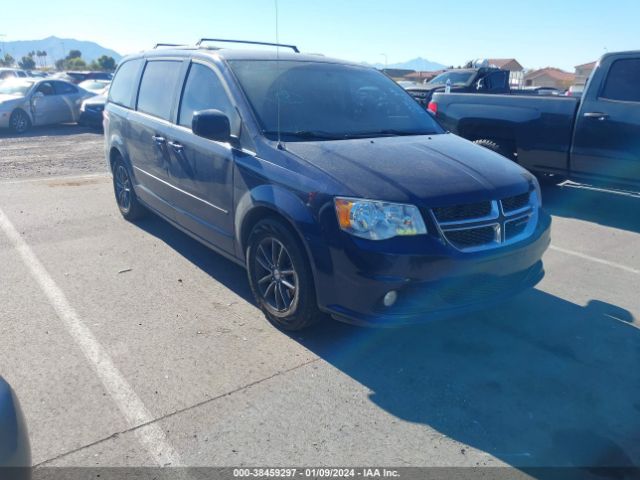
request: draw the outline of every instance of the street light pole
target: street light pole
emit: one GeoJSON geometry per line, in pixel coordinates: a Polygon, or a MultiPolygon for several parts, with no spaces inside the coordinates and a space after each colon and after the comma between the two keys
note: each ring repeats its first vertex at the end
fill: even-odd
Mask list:
{"type": "Polygon", "coordinates": [[[385,61],[385,69],[387,68],[388,64],[388,59],[387,54],[383,53],[379,54],[384,57],[385,61]]]}

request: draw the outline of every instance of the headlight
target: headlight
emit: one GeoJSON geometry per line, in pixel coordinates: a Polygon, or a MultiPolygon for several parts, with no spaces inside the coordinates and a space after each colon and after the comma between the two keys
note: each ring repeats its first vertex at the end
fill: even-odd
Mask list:
{"type": "Polygon", "coordinates": [[[540,207],[542,206],[542,199],[541,188],[538,179],[534,176],[532,179],[534,185],[534,189],[536,197],[537,202],[537,206],[540,207]]]}
{"type": "Polygon", "coordinates": [[[422,217],[417,207],[410,205],[340,197],[335,197],[335,205],[338,221],[341,229],[355,236],[373,240],[382,240],[400,236],[426,234],[427,230],[422,217]]]}

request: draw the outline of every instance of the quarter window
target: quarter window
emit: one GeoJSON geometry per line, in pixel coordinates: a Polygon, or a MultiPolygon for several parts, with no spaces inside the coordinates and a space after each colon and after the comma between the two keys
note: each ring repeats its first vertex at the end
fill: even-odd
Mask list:
{"type": "Polygon", "coordinates": [[[109,101],[116,104],[129,108],[133,108],[133,95],[134,91],[137,86],[136,81],[140,66],[141,67],[142,59],[125,62],[118,70],[110,87],[109,94],[109,101]]]}
{"type": "Polygon", "coordinates": [[[171,109],[181,65],[180,61],[149,61],[143,73],[138,100],[138,110],[145,113],[170,121],[171,109]]]}
{"type": "Polygon", "coordinates": [[[190,129],[194,112],[209,109],[214,109],[219,110],[226,114],[229,118],[232,132],[236,130],[237,126],[237,115],[219,78],[213,70],[203,65],[197,63],[193,63],[190,68],[184,89],[180,107],[179,124],[190,129]]]}
{"type": "Polygon", "coordinates": [[[622,59],[614,62],[611,67],[601,96],[603,98],[614,100],[623,101],[640,102],[640,59],[622,59]]]}

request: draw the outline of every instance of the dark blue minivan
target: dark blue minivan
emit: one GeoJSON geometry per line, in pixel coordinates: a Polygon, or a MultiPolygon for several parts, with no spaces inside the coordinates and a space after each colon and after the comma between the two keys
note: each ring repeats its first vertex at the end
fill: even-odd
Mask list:
{"type": "Polygon", "coordinates": [[[12,480],[26,480],[31,478],[31,455],[30,444],[23,414],[18,399],[9,385],[0,376],[0,478],[12,480]]]}
{"type": "Polygon", "coordinates": [[[540,188],[534,176],[506,158],[447,132],[396,83],[373,68],[279,47],[276,51],[219,48],[220,41],[188,47],[159,48],[125,58],[119,66],[110,89],[104,117],[106,156],[111,168],[117,205],[125,219],[133,220],[150,210],[222,255],[246,267],[254,297],[268,319],[280,329],[301,330],[327,315],[357,324],[396,325],[465,312],[507,298],[538,283],[544,274],[541,258],[549,243],[550,218],[541,208],[540,188]]]}

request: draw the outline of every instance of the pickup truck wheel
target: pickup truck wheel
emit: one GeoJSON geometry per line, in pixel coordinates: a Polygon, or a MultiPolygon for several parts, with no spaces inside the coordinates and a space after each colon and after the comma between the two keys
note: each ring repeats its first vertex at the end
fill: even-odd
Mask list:
{"type": "Polygon", "coordinates": [[[511,160],[514,160],[513,155],[506,147],[495,141],[487,139],[479,139],[472,142],[495,152],[511,160]]]}
{"type": "Polygon", "coordinates": [[[129,221],[134,221],[144,216],[146,210],[138,200],[133,187],[133,183],[128,169],[122,160],[119,159],[115,161],[113,168],[113,182],[115,198],[120,212],[125,219],[129,221]]]}
{"type": "Polygon", "coordinates": [[[259,222],[253,229],[249,237],[246,258],[248,275],[251,288],[257,303],[269,321],[278,328],[287,331],[295,331],[304,329],[321,320],[323,316],[317,306],[314,283],[310,267],[303,247],[298,239],[282,221],[274,218],[269,218],[259,222]]]}

